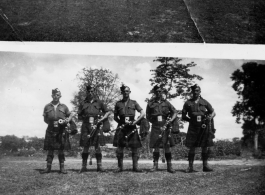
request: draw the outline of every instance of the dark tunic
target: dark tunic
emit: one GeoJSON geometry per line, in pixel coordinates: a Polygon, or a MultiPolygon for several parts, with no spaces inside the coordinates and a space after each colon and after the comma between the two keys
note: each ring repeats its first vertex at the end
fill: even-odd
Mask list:
{"type": "Polygon", "coordinates": [[[60,119],[65,119],[65,118],[70,116],[70,112],[67,106],[64,104],[59,103],[55,111],[53,104],[51,102],[44,107],[43,117],[44,116],[47,122],[48,121],[49,123],[46,132],[44,143],[44,150],[67,150],[71,149],[69,138],[69,134],[65,131],[65,126],[58,125],[54,125],[54,121],[56,123],[60,119]]]}
{"type": "Polygon", "coordinates": [[[207,128],[203,129],[202,126],[206,114],[211,114],[214,110],[209,102],[202,98],[200,98],[197,104],[195,101],[191,99],[185,102],[183,109],[184,112],[187,112],[190,119],[188,130],[186,138],[186,146],[189,147],[208,147],[213,146],[213,139],[214,137],[213,132],[214,130],[213,121],[212,119],[210,128],[207,124],[207,128]]]}
{"type": "MultiPolygon", "coordinates": [[[[170,116],[172,117],[175,112],[176,114],[176,110],[173,105],[172,105],[166,100],[160,102],[160,103],[156,100],[150,100],[147,105],[146,114],[147,118],[152,124],[151,132],[150,137],[150,148],[163,148],[163,144],[167,144],[171,147],[175,146],[175,144],[173,136],[168,130],[166,130],[162,138],[158,138],[162,131],[161,132],[161,128],[166,124],[167,117],[170,116]]],[[[169,124],[169,126],[171,125],[173,124],[169,124]]]]}
{"type": "MultiPolygon", "coordinates": [[[[104,115],[108,110],[105,104],[101,101],[97,99],[93,99],[92,103],[86,100],[85,99],[84,103],[80,105],[78,112],[78,118],[83,121],[83,123],[81,129],[80,146],[84,147],[85,146],[87,147],[92,146],[96,146],[100,145],[101,146],[105,145],[105,141],[104,137],[103,132],[100,128],[105,128],[100,125],[97,126],[95,132],[92,137],[88,138],[88,135],[90,135],[92,131],[92,126],[96,125],[99,117],[100,116],[104,115]]],[[[108,119],[106,119],[106,122],[108,122],[108,119]]]]}
{"type": "MultiPolygon", "coordinates": [[[[123,147],[138,148],[142,147],[139,136],[138,131],[137,131],[127,138],[127,139],[124,137],[131,133],[135,128],[136,130],[136,125],[132,126],[133,125],[128,125],[123,128],[116,131],[114,137],[113,146],[118,147],[123,147]]],[[[129,99],[126,106],[125,105],[125,101],[121,100],[116,103],[114,113],[115,114],[120,118],[120,122],[118,125],[119,128],[122,124],[125,124],[126,117],[129,117],[129,121],[134,121],[135,115],[135,113],[136,109],[139,113],[142,109],[139,105],[135,100],[131,100],[129,99]]]]}

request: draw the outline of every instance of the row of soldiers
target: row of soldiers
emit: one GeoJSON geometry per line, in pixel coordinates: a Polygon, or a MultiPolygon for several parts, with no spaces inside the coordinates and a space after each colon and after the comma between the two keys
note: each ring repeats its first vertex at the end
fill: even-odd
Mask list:
{"type": "MultiPolygon", "coordinates": [[[[132,154],[133,172],[143,172],[138,168],[139,150],[142,146],[141,140],[145,138],[148,133],[150,127],[149,122],[152,124],[150,138],[150,146],[153,150],[153,168],[149,171],[153,172],[158,170],[158,163],[160,155],[160,149],[163,148],[163,154],[167,162],[167,171],[171,173],[175,172],[172,166],[171,159],[172,159],[171,148],[175,145],[173,134],[179,133],[178,125],[177,112],[173,105],[166,99],[166,91],[160,86],[155,86],[152,91],[154,94],[153,98],[147,103],[146,113],[135,100],[130,100],[130,87],[124,85],[120,88],[123,98],[116,103],[114,111],[114,119],[119,125],[115,131],[113,146],[117,147],[116,154],[118,161],[118,168],[114,172],[122,172],[123,168],[124,148],[130,148],[132,154]],[[140,113],[139,118],[135,118],[136,111],[140,113]],[[137,126],[140,127],[140,131],[137,130],[137,126]]],[[[208,166],[207,161],[209,152],[208,148],[213,146],[214,132],[213,117],[216,115],[210,103],[201,97],[201,88],[197,85],[191,86],[192,98],[185,102],[182,111],[182,119],[189,122],[189,126],[186,139],[186,145],[189,149],[188,157],[189,165],[186,172],[193,172],[193,165],[196,147],[202,147],[203,172],[214,171],[208,166]]],[[[81,173],[87,171],[87,164],[89,153],[91,147],[95,148],[95,155],[97,162],[97,172],[105,172],[102,166],[102,157],[101,146],[105,145],[104,140],[103,132],[110,132],[110,126],[108,118],[111,113],[105,104],[94,96],[95,89],[91,84],[86,87],[87,93],[87,97],[80,105],[78,112],[78,119],[83,121],[81,129],[80,146],[83,147],[82,156],[82,166],[79,172],[81,173]]],[[[60,165],[60,172],[66,174],[64,166],[65,157],[63,152],[70,149],[69,135],[77,133],[76,124],[72,121],[73,115],[65,104],[60,103],[61,91],[57,88],[52,91],[52,102],[45,106],[43,115],[45,121],[48,125],[46,132],[44,144],[44,150],[48,150],[47,157],[47,168],[40,173],[50,173],[54,155],[54,150],[58,150],[58,157],[60,165]]]]}

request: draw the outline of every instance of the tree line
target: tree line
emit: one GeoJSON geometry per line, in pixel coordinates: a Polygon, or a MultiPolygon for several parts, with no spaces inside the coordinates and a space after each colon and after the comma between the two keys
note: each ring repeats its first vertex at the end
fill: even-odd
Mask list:
{"type": "MultiPolygon", "coordinates": [[[[241,69],[234,71],[231,75],[231,79],[233,83],[232,87],[236,92],[238,96],[238,100],[233,107],[231,112],[234,117],[236,117],[236,123],[242,123],[243,135],[241,142],[243,146],[255,147],[256,151],[265,150],[265,100],[265,80],[263,75],[265,75],[265,65],[254,62],[247,62],[242,65],[241,69]]],[[[158,85],[163,86],[167,91],[167,99],[171,100],[175,98],[179,98],[185,100],[189,99],[191,96],[190,86],[194,84],[196,80],[203,80],[201,76],[194,74],[190,74],[190,69],[197,65],[193,62],[183,64],[182,59],[167,57],[158,57],[153,60],[158,64],[156,68],[151,70],[152,74],[150,81],[150,86],[158,85]]],[[[96,97],[105,103],[109,109],[113,111],[115,104],[121,97],[119,88],[122,82],[118,75],[107,69],[100,68],[100,69],[84,68],[77,74],[78,86],[78,90],[71,101],[74,107],[72,112],[76,113],[80,104],[86,99],[86,86],[92,83],[95,87],[95,93],[96,97]]],[[[32,137],[28,139],[18,138],[15,136],[5,136],[1,138],[1,149],[14,151],[22,147],[39,149],[42,148],[43,142],[43,138],[32,137]]],[[[79,135],[72,138],[73,147],[78,148],[79,135]]],[[[182,130],[184,122],[181,118],[181,110],[178,110],[179,126],[182,130]]],[[[107,143],[112,143],[113,134],[106,135],[107,143]]],[[[78,126],[79,130],[81,126],[81,121],[78,121],[77,117],[73,117],[78,126]]],[[[113,116],[112,114],[108,120],[113,121],[113,116]]],[[[145,101],[150,101],[147,97],[145,101]]],[[[116,128],[112,126],[111,129],[116,128]]]]}

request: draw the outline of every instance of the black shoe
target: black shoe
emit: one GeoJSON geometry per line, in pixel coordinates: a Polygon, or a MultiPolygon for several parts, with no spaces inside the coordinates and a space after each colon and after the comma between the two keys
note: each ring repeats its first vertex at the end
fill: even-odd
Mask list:
{"type": "Polygon", "coordinates": [[[212,172],[214,170],[212,169],[211,168],[207,166],[203,166],[203,172],[212,172]]]}
{"type": "Polygon", "coordinates": [[[60,173],[65,174],[67,174],[67,172],[64,168],[64,164],[60,164],[60,173]]]}
{"type": "Polygon", "coordinates": [[[171,167],[173,166],[168,166],[167,171],[167,172],[171,173],[175,173],[176,171],[171,167]]]}
{"type": "Polygon", "coordinates": [[[97,167],[97,172],[105,172],[107,171],[100,166],[97,167]]]}
{"type": "Polygon", "coordinates": [[[142,173],[144,171],[135,167],[133,168],[133,172],[142,173]]]}
{"type": "Polygon", "coordinates": [[[190,173],[194,172],[194,171],[193,167],[191,167],[189,166],[185,171],[186,173],[190,173]]]}
{"type": "Polygon", "coordinates": [[[42,171],[40,171],[41,174],[50,173],[51,171],[51,166],[47,166],[47,168],[46,168],[42,171]]]}
{"type": "Polygon", "coordinates": [[[85,172],[89,171],[88,170],[87,168],[83,166],[80,170],[79,173],[79,174],[85,172]]]}

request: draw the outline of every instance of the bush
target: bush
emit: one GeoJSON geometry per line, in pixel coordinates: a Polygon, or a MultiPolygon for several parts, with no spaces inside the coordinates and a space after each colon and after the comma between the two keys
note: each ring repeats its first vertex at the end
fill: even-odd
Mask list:
{"type": "MultiPolygon", "coordinates": [[[[214,146],[210,148],[209,157],[212,158],[230,158],[228,159],[234,158],[241,155],[241,141],[236,139],[232,141],[226,140],[219,140],[215,142],[214,141],[214,146]]],[[[189,150],[186,146],[179,143],[173,149],[172,147],[172,151],[173,159],[177,160],[182,159],[187,159],[189,150]]],[[[195,160],[201,160],[201,148],[196,148],[195,153],[195,160]]]]}

